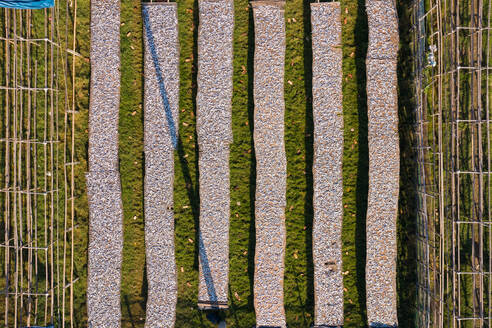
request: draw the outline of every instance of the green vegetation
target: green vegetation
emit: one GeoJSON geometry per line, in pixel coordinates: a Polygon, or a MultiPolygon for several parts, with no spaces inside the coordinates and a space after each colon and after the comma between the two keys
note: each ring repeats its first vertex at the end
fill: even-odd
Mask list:
{"type": "MultiPolygon", "coordinates": [[[[287,2],[285,13],[287,40],[285,75],[285,135],[288,166],[288,183],[286,217],[287,240],[285,280],[285,306],[289,327],[309,327],[313,319],[313,267],[311,258],[312,206],[312,133],[310,21],[309,0],[292,0],[287,2]]],[[[365,86],[365,60],[367,44],[367,22],[363,0],[343,0],[342,5],[345,142],[344,165],[344,216],[343,241],[346,327],[365,327],[365,219],[368,172],[367,117],[365,86]]],[[[234,142],[231,147],[230,309],[226,313],[228,327],[251,327],[255,322],[253,303],[253,282],[255,242],[254,217],[255,159],[252,136],[253,126],[252,84],[254,44],[252,14],[247,0],[235,0],[233,128],[234,142]]],[[[142,20],[140,3],[136,1],[121,1],[121,42],[122,74],[120,128],[120,166],[123,190],[125,237],[122,291],[123,327],[143,327],[145,316],[146,281],[145,272],[143,196],[142,20]]],[[[176,253],[178,270],[179,296],[176,327],[214,327],[197,308],[198,260],[197,252],[198,200],[197,146],[195,128],[198,4],[196,0],[179,0],[178,5],[180,26],[181,72],[179,147],[175,157],[175,193],[176,253]]],[[[79,159],[77,220],[79,224],[77,239],[77,273],[82,279],[77,282],[75,310],[79,327],[85,326],[85,297],[87,261],[87,212],[83,173],[86,169],[87,123],[89,67],[89,0],[79,0],[78,23],[78,51],[85,57],[78,60],[77,90],[79,115],[77,145],[79,159]]],[[[413,327],[415,253],[413,249],[414,196],[412,189],[414,174],[412,154],[402,151],[402,186],[399,255],[400,327],[413,327]]],[[[409,39],[407,11],[408,1],[401,1],[403,64],[400,68],[400,84],[406,93],[401,99],[402,148],[410,149],[412,112],[409,69],[409,39]]]]}

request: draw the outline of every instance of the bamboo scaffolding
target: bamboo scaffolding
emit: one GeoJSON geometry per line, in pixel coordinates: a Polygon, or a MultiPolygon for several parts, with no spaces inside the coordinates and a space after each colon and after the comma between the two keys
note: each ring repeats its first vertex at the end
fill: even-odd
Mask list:
{"type": "Polygon", "coordinates": [[[419,198],[418,275],[418,311],[419,326],[432,327],[482,327],[491,325],[491,256],[492,250],[491,212],[490,103],[491,77],[490,52],[491,2],[486,0],[434,0],[428,3],[418,0],[414,6],[414,42],[417,106],[417,126],[419,173],[420,179],[418,187],[419,198]]]}
{"type": "Polygon", "coordinates": [[[0,195],[2,201],[4,240],[0,242],[5,271],[0,284],[2,299],[0,306],[3,316],[0,324],[6,327],[18,327],[69,323],[73,327],[73,292],[65,296],[65,286],[72,290],[75,281],[72,237],[68,239],[62,236],[62,231],[71,231],[72,236],[75,230],[73,204],[71,211],[67,211],[67,196],[62,190],[74,190],[73,167],[71,165],[72,178],[67,180],[66,159],[63,155],[66,149],[74,149],[74,120],[70,123],[61,120],[60,115],[75,109],[74,79],[71,83],[66,81],[68,67],[75,69],[75,55],[71,55],[73,60],[68,63],[68,48],[75,54],[76,26],[76,1],[59,1],[54,8],[38,10],[24,10],[2,9],[2,26],[0,34],[1,55],[4,60],[0,66],[0,105],[3,111],[0,140],[1,159],[3,165],[0,195]],[[60,26],[65,26],[64,30],[73,33],[73,45],[70,46],[60,30],[60,26]],[[69,123],[73,129],[70,137],[65,131],[69,123]],[[66,93],[72,93],[72,100],[61,96],[66,93]],[[70,273],[65,269],[65,265],[72,268],[70,273]],[[65,318],[66,309],[72,314],[65,318]]]}

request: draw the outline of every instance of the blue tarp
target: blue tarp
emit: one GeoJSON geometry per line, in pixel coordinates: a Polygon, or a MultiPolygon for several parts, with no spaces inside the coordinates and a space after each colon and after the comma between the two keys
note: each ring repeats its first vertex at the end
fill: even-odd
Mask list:
{"type": "Polygon", "coordinates": [[[0,7],[18,9],[38,9],[52,7],[54,6],[54,0],[0,0],[0,7]]]}

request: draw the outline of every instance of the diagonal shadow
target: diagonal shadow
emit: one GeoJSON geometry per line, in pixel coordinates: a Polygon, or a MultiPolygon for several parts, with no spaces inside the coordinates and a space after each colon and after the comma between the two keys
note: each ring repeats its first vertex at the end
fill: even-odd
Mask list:
{"type": "MultiPolygon", "coordinates": [[[[199,221],[200,211],[199,206],[200,202],[199,197],[199,152],[197,140],[196,129],[195,132],[195,167],[197,168],[196,175],[196,190],[194,193],[198,201],[193,205],[194,211],[195,225],[196,237],[198,241],[197,249],[195,251],[198,255],[202,269],[202,273],[206,284],[209,301],[199,300],[197,301],[203,303],[208,303],[212,304],[218,302],[216,291],[214,285],[208,258],[203,241],[202,235],[200,230],[199,221]]],[[[198,1],[195,0],[193,6],[194,6],[193,13],[193,22],[194,26],[193,35],[193,59],[192,82],[192,94],[193,110],[196,118],[197,110],[197,106],[196,102],[197,94],[198,53],[198,38],[199,16],[199,8],[198,1]]]]}
{"type": "Polygon", "coordinates": [[[149,48],[156,73],[157,80],[159,87],[159,91],[161,95],[163,102],[167,121],[172,140],[173,146],[176,150],[177,144],[177,139],[175,122],[174,122],[164,82],[161,69],[159,62],[159,57],[156,50],[155,43],[149,19],[148,8],[145,6],[142,7],[143,16],[143,20],[145,28],[145,32],[148,40],[149,48]]]}
{"type": "MultiPolygon", "coordinates": [[[[176,131],[176,127],[172,115],[159,61],[159,57],[157,53],[149,18],[148,8],[143,5],[143,18],[148,44],[155,70],[160,92],[164,106],[168,126],[174,148],[178,150],[178,154],[185,178],[188,194],[192,207],[192,211],[195,222],[195,227],[198,232],[198,252],[202,269],[206,284],[210,302],[217,302],[217,297],[213,281],[207,254],[204,245],[202,236],[197,225],[199,218],[199,203],[198,192],[193,188],[188,166],[184,156],[181,138],[179,140],[179,147],[176,131]]],[[[197,38],[196,27],[199,24],[195,24],[194,39],[194,54],[196,51],[197,38]]],[[[196,88],[193,88],[193,96],[194,110],[196,114],[196,88]]],[[[192,76],[193,84],[196,85],[196,69],[194,69],[192,76]]],[[[194,15],[194,21],[198,20],[197,14],[194,15]]],[[[198,10],[194,10],[194,14],[198,12],[198,10]]],[[[193,66],[196,68],[196,62],[193,66]]],[[[195,60],[198,56],[194,56],[195,60]]],[[[198,156],[195,157],[198,161],[198,156]]],[[[197,5],[195,0],[195,7],[197,5]]]]}
{"type": "MultiPolygon", "coordinates": [[[[210,302],[218,302],[216,292],[213,281],[209,263],[207,255],[203,241],[201,232],[199,232],[199,254],[201,262],[202,271],[205,281],[210,302]]],[[[199,302],[203,302],[202,300],[198,300],[199,302]]]]}

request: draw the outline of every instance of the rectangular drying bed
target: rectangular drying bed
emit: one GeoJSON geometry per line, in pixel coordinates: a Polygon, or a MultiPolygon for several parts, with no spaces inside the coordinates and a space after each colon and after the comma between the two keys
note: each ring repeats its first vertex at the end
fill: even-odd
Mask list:
{"type": "Polygon", "coordinates": [[[369,37],[367,60],[368,143],[369,147],[369,186],[366,231],[367,249],[366,278],[367,312],[369,326],[397,326],[396,258],[397,254],[397,233],[396,228],[399,188],[399,147],[398,124],[397,70],[397,58],[399,42],[398,23],[396,4],[394,0],[366,0],[366,8],[368,17],[369,37]]]}
{"type": "Polygon", "coordinates": [[[88,325],[92,327],[104,327],[113,328],[120,327],[121,312],[120,305],[120,292],[123,237],[123,216],[120,178],[118,168],[118,126],[120,95],[120,0],[108,0],[106,1],[92,1],[91,6],[91,85],[90,89],[88,166],[90,171],[86,174],[89,211],[88,279],[87,294],[88,325]]]}
{"type": "Polygon", "coordinates": [[[343,186],[342,167],[344,140],[342,96],[342,59],[341,36],[341,11],[339,1],[328,3],[311,3],[311,10],[313,63],[313,119],[314,123],[313,202],[314,213],[313,232],[314,291],[315,301],[315,312],[314,323],[318,326],[342,326],[344,321],[343,310],[342,244],[341,240],[343,216],[343,186]]]}
{"type": "Polygon", "coordinates": [[[286,159],[284,139],[284,83],[285,41],[284,1],[252,1],[255,35],[254,72],[254,142],[256,157],[256,198],[255,202],[256,246],[254,282],[254,302],[257,326],[263,326],[286,327],[283,290],[284,262],[286,238],[285,219],[286,193],[286,159]]]}
{"type": "Polygon", "coordinates": [[[148,289],[145,327],[174,327],[176,313],[177,293],[177,276],[175,256],[174,229],[174,152],[177,145],[178,132],[179,80],[179,53],[177,3],[159,3],[142,3],[142,11],[144,26],[144,142],[145,164],[144,191],[146,264],[148,289]]]}
{"type": "Polygon", "coordinates": [[[198,52],[197,133],[199,152],[199,183],[200,205],[199,240],[199,280],[198,305],[200,309],[223,309],[228,307],[229,242],[230,192],[229,167],[229,149],[232,138],[231,118],[232,112],[232,97],[234,10],[233,0],[199,0],[198,52]]]}

